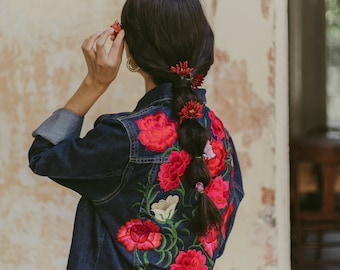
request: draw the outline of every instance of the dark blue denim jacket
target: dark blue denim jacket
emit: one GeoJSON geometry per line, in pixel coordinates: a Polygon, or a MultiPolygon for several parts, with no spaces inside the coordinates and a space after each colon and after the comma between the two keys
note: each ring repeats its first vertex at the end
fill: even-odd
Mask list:
{"type": "MultiPolygon", "coordinates": [[[[60,184],[77,192],[82,195],[77,209],[72,242],[67,269],[73,270],[140,269],[185,269],[212,269],[217,258],[222,255],[228,237],[232,228],[237,208],[243,196],[242,180],[238,160],[232,140],[220,121],[208,107],[204,107],[204,116],[198,120],[210,131],[211,138],[206,148],[205,159],[212,177],[211,184],[204,190],[221,212],[223,219],[223,231],[218,231],[213,228],[204,236],[199,236],[191,231],[189,225],[199,193],[187,187],[183,178],[183,173],[190,161],[189,154],[179,148],[176,130],[178,122],[171,117],[170,104],[172,93],[171,84],[162,84],[144,95],[133,112],[104,115],[98,118],[93,129],[80,139],[82,118],[64,109],[58,110],[33,132],[35,139],[29,151],[29,166],[36,174],[47,176],[60,184]]],[[[205,96],[205,90],[199,89],[199,93],[205,96]]]]}

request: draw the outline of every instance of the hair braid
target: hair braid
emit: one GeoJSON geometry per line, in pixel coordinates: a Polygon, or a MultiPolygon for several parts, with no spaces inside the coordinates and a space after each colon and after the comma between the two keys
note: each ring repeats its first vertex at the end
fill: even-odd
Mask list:
{"type": "MultiPolygon", "coordinates": [[[[178,137],[181,148],[188,152],[191,157],[191,161],[185,173],[185,180],[191,188],[195,188],[197,182],[203,183],[204,187],[208,186],[211,178],[210,173],[203,157],[205,145],[209,139],[209,134],[206,128],[194,118],[192,119],[184,119],[178,130],[178,137]]],[[[199,194],[195,214],[191,222],[192,229],[201,235],[205,234],[213,225],[218,229],[221,228],[222,219],[218,209],[209,197],[204,192],[199,194]]],[[[182,87],[178,88],[175,83],[174,86],[172,104],[172,112],[178,119],[178,114],[181,109],[188,101],[192,100],[203,103],[202,98],[189,87],[182,87]]]]}

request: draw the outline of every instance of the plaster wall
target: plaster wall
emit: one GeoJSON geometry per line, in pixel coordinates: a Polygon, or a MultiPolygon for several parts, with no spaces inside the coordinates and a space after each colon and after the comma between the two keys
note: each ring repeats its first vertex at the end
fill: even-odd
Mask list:
{"type": "MultiPolygon", "coordinates": [[[[108,27],[119,16],[124,0],[85,1],[73,0],[64,1],[40,0],[23,1],[22,0],[0,1],[0,86],[0,255],[0,269],[16,270],[47,269],[64,269],[66,265],[78,195],[44,178],[34,175],[29,169],[27,163],[27,151],[32,141],[31,132],[53,111],[62,106],[78,86],[86,72],[86,67],[80,48],[82,41],[90,34],[108,27]]],[[[231,133],[236,144],[243,172],[246,197],[242,203],[225,254],[217,261],[216,270],[245,270],[290,269],[289,256],[288,182],[288,154],[287,49],[286,21],[287,13],[286,0],[205,0],[204,5],[216,37],[215,63],[205,83],[208,93],[208,105],[216,110],[231,133]]],[[[132,110],[143,93],[143,83],[140,77],[129,73],[123,64],[118,78],[88,114],[85,121],[84,132],[91,128],[97,116],[104,113],[132,110]]]]}

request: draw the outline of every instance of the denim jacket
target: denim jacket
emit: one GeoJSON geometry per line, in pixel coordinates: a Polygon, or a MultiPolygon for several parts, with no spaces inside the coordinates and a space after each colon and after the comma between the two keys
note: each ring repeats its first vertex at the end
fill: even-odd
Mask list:
{"type": "MultiPolygon", "coordinates": [[[[133,112],[103,115],[98,118],[93,128],[81,139],[80,134],[83,119],[68,110],[62,109],[55,112],[32,133],[35,138],[29,152],[29,167],[38,175],[47,176],[54,181],[79,193],[81,197],[77,208],[72,241],[67,269],[74,270],[100,270],[113,269],[117,270],[138,269],[212,269],[217,258],[222,255],[235,218],[236,211],[243,196],[243,191],[240,167],[232,140],[219,119],[208,107],[204,107],[202,118],[198,119],[210,131],[210,139],[207,144],[204,157],[212,178],[211,183],[204,190],[220,211],[223,219],[223,226],[221,232],[212,227],[203,237],[190,230],[189,224],[195,210],[195,203],[199,195],[195,189],[188,188],[184,179],[184,172],[190,162],[190,155],[179,147],[177,135],[178,122],[171,117],[170,106],[172,94],[171,84],[162,84],[144,95],[133,112]]],[[[199,93],[205,98],[205,90],[199,89],[199,93]]]]}

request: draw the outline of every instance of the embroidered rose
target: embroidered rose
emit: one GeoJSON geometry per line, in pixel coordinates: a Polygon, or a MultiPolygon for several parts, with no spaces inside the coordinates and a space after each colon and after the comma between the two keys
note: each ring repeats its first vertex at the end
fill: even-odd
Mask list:
{"type": "Polygon", "coordinates": [[[223,181],[222,177],[218,176],[213,181],[212,179],[207,187],[206,186],[205,192],[214,203],[218,209],[223,209],[227,206],[228,202],[227,201],[229,197],[230,192],[229,187],[229,183],[225,181],[223,181]]]}
{"type": "Polygon", "coordinates": [[[229,205],[228,209],[223,213],[222,220],[223,221],[222,230],[223,238],[226,239],[227,237],[226,232],[227,234],[227,224],[235,208],[233,201],[229,204],[229,205]]]}
{"type": "Polygon", "coordinates": [[[179,197],[177,195],[171,196],[173,195],[169,195],[166,200],[161,199],[158,203],[153,203],[151,206],[151,212],[152,210],[155,214],[155,218],[160,221],[167,221],[167,220],[172,218],[175,212],[176,207],[179,201],[179,197]]]}
{"type": "Polygon", "coordinates": [[[191,270],[208,270],[208,267],[204,264],[206,264],[206,258],[202,253],[201,251],[191,250],[186,251],[188,252],[180,251],[179,254],[176,259],[175,264],[170,265],[170,270],[184,270],[182,269],[191,270]]]}
{"type": "Polygon", "coordinates": [[[213,139],[210,141],[212,149],[216,156],[206,161],[208,168],[212,177],[217,176],[222,170],[226,169],[226,163],[227,153],[222,141],[217,141],[213,139]]]}
{"type": "Polygon", "coordinates": [[[171,147],[177,138],[177,125],[175,121],[171,121],[163,112],[159,112],[152,115],[148,115],[139,120],[135,121],[137,125],[140,130],[138,137],[139,141],[149,150],[156,152],[161,152],[165,151],[167,147],[171,147]]]}
{"type": "Polygon", "coordinates": [[[162,238],[162,234],[159,232],[160,228],[149,220],[144,221],[140,219],[132,219],[129,221],[119,229],[117,237],[118,242],[120,242],[125,246],[127,250],[131,252],[135,249],[142,250],[154,249],[160,246],[162,238]]]}
{"type": "Polygon", "coordinates": [[[211,120],[212,124],[211,123],[211,128],[214,135],[220,140],[225,136],[224,128],[223,124],[219,118],[217,117],[213,111],[209,111],[208,115],[211,120]]]}
{"type": "Polygon", "coordinates": [[[160,187],[166,192],[172,189],[174,189],[178,187],[183,179],[185,171],[190,162],[190,156],[186,151],[182,150],[179,152],[175,151],[171,152],[169,158],[169,162],[165,163],[160,166],[160,170],[158,174],[158,176],[160,183],[160,187]]]}
{"type": "Polygon", "coordinates": [[[199,236],[198,240],[202,243],[204,249],[212,259],[213,256],[213,252],[218,248],[218,238],[220,231],[217,230],[215,226],[214,226],[203,236],[199,236]]]}

